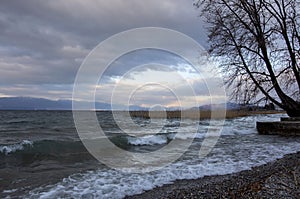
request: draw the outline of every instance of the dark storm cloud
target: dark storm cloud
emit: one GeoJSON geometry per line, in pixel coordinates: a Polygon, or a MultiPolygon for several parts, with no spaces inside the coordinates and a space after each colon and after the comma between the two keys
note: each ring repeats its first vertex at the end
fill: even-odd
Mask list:
{"type": "MultiPolygon", "coordinates": [[[[184,33],[196,39],[200,44],[205,45],[205,35],[201,21],[197,16],[197,11],[193,8],[193,1],[177,0],[154,0],[150,1],[130,0],[126,1],[120,0],[114,0],[110,1],[102,0],[57,0],[49,1],[29,0],[23,1],[17,0],[1,1],[0,10],[0,84],[10,86],[6,88],[15,87],[12,85],[38,85],[36,91],[49,88],[42,85],[67,85],[65,89],[69,89],[74,80],[77,71],[84,57],[100,42],[112,35],[128,29],[149,26],[155,26],[173,29],[184,33]]],[[[119,75],[123,73],[132,65],[138,64],[141,59],[137,58],[136,59],[119,62],[120,66],[107,71],[106,75],[119,75]]],[[[144,57],[144,60],[152,60],[157,55],[149,55],[149,57],[144,57]]],[[[8,95],[13,95],[12,89],[10,91],[8,95]]],[[[19,95],[17,91],[14,95],[19,95]]],[[[6,94],[2,90],[1,93],[6,94]]]]}

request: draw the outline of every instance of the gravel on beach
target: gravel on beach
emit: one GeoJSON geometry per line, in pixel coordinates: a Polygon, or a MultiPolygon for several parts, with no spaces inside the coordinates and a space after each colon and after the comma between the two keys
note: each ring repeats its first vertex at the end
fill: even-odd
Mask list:
{"type": "Polygon", "coordinates": [[[250,170],[243,171],[238,173],[216,176],[206,176],[202,178],[193,180],[180,180],[176,181],[172,184],[162,186],[138,195],[125,197],[128,199],[155,199],[162,198],[166,199],[171,198],[225,198],[265,198],[272,199],[283,198],[300,199],[300,151],[299,153],[286,155],[282,158],[264,165],[254,167],[250,170]]]}

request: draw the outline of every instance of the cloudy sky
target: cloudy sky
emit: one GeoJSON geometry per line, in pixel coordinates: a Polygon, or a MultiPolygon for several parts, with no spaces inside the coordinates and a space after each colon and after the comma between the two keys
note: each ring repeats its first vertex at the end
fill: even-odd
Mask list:
{"type": "MultiPolygon", "coordinates": [[[[130,29],[145,27],[160,27],[175,30],[183,33],[197,41],[202,46],[207,47],[205,25],[199,17],[199,11],[193,7],[193,0],[153,0],[149,1],[131,0],[53,0],[49,1],[31,0],[10,0],[1,2],[0,11],[0,97],[9,96],[19,96],[40,97],[52,99],[72,99],[73,86],[77,73],[85,58],[98,44],[111,36],[130,29]]],[[[170,89],[178,91],[185,100],[181,105],[190,106],[190,94],[185,93],[187,89],[182,85],[183,80],[192,84],[199,102],[206,103],[211,100],[207,91],[205,82],[193,69],[187,62],[169,53],[156,50],[141,50],[137,52],[132,52],[119,58],[107,69],[96,87],[96,100],[108,103],[112,101],[117,104],[125,104],[129,102],[124,99],[130,99],[130,104],[149,106],[160,104],[167,106],[180,106],[170,89]],[[111,95],[115,96],[113,101],[111,95]]],[[[221,96],[212,96],[216,99],[221,96]]]]}

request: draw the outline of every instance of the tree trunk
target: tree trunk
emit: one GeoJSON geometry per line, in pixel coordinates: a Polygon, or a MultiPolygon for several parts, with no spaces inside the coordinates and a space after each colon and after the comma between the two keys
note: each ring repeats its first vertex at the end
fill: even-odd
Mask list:
{"type": "Polygon", "coordinates": [[[289,117],[300,117],[300,102],[297,102],[295,106],[293,107],[286,107],[285,110],[287,113],[289,117]]]}

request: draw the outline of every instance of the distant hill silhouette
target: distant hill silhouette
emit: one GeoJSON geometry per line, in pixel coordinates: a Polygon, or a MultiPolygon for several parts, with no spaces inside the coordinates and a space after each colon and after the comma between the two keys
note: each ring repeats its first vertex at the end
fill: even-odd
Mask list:
{"type": "MultiPolygon", "coordinates": [[[[20,97],[6,97],[4,98],[0,98],[0,110],[72,110],[72,101],[70,100],[52,100],[41,98],[20,97]]],[[[111,105],[106,103],[104,103],[96,102],[95,105],[96,109],[105,110],[109,110],[111,109],[111,105]]],[[[83,104],[83,105],[87,103],[88,102],[79,102],[83,104]]]]}
{"type": "Polygon", "coordinates": [[[229,102],[225,104],[224,103],[222,104],[214,104],[204,105],[199,107],[199,110],[213,110],[224,109],[224,107],[228,110],[233,110],[240,109],[241,107],[241,105],[234,103],[229,102]]]}
{"type": "Polygon", "coordinates": [[[192,110],[201,110],[205,111],[212,110],[220,110],[226,108],[226,110],[259,110],[266,109],[265,107],[254,105],[253,104],[245,105],[229,102],[225,103],[219,104],[213,104],[205,105],[198,107],[193,107],[192,110]]]}
{"type": "MultiPolygon", "coordinates": [[[[72,100],[51,100],[43,98],[19,97],[4,97],[0,99],[0,110],[72,110],[72,100]]],[[[216,110],[221,109],[225,106],[227,110],[235,110],[244,108],[248,108],[252,106],[245,107],[235,103],[229,103],[223,104],[213,104],[205,105],[198,107],[191,108],[191,110],[216,110]]],[[[111,110],[112,106],[107,103],[96,102],[94,107],[98,110],[111,110]]],[[[129,108],[130,111],[147,111],[148,109],[147,107],[143,107],[135,105],[131,105],[129,108]]],[[[77,101],[81,107],[87,107],[88,102],[81,101],[77,101]]],[[[113,108],[117,108],[119,110],[129,110],[125,106],[117,105],[113,108]]],[[[176,110],[181,110],[177,107],[175,108],[165,108],[169,111],[176,110]]]]}

